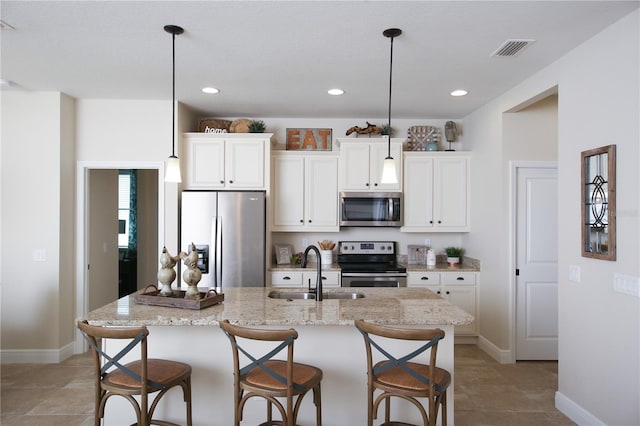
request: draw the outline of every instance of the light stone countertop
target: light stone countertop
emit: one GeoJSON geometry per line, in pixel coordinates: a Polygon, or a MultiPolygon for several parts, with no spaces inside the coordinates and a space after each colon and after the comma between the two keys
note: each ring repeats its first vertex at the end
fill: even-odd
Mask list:
{"type": "MultiPolygon", "coordinates": [[[[463,262],[456,266],[450,266],[446,261],[446,257],[439,255],[440,261],[433,267],[427,267],[426,264],[406,264],[406,262],[401,262],[402,265],[406,266],[408,272],[412,272],[416,271],[421,272],[480,272],[480,262],[476,259],[467,257],[463,257],[463,262]]],[[[307,270],[316,272],[316,263],[309,262],[306,269],[301,268],[300,264],[291,264],[271,265],[270,270],[271,272],[280,271],[294,271],[307,270]]],[[[340,265],[337,262],[330,265],[322,265],[322,271],[341,271],[340,265]]]]}
{"type": "MultiPolygon", "coordinates": [[[[227,319],[235,324],[246,326],[273,325],[329,325],[352,326],[355,319],[364,319],[378,324],[395,325],[465,325],[474,322],[474,317],[425,288],[360,288],[356,291],[366,294],[364,298],[353,300],[337,299],[326,299],[321,302],[310,300],[271,299],[266,296],[271,291],[303,291],[299,288],[246,287],[224,289],[225,299],[223,303],[198,310],[142,305],[135,302],[132,296],[127,296],[88,313],[85,318],[93,325],[122,326],[217,326],[220,320],[227,319]]],[[[324,292],[352,292],[353,289],[331,288],[324,292]]]]}

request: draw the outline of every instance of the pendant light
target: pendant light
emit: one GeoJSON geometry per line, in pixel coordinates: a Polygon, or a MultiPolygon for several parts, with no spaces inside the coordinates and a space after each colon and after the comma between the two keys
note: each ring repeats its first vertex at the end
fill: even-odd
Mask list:
{"type": "Polygon", "coordinates": [[[175,36],[183,33],[185,31],[181,27],[174,25],[164,25],[164,30],[172,35],[172,43],[173,47],[172,58],[173,67],[172,72],[172,90],[173,88],[172,97],[172,155],[166,160],[165,182],[181,183],[180,159],[175,154],[175,124],[176,120],[175,113],[175,36]]]}
{"type": "Polygon", "coordinates": [[[395,161],[391,156],[390,152],[391,136],[391,106],[392,84],[393,53],[393,42],[395,37],[401,35],[402,31],[397,28],[391,28],[383,31],[383,36],[390,38],[391,45],[390,52],[389,92],[388,117],[388,127],[389,131],[388,138],[388,154],[383,163],[383,170],[381,178],[381,183],[386,184],[393,184],[398,183],[398,179],[395,165],[395,161]]]}

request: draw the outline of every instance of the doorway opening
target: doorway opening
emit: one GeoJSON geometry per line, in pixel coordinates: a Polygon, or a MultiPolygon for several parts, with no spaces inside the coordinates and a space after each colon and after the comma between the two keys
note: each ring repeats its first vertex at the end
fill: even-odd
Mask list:
{"type": "MultiPolygon", "coordinates": [[[[158,260],[164,234],[164,183],[163,178],[164,164],[160,162],[139,163],[129,162],[79,162],[77,171],[76,242],[76,317],[81,318],[88,312],[135,291],[141,286],[157,281],[158,260]]],[[[76,353],[83,352],[82,336],[76,331],[76,353]]]]}

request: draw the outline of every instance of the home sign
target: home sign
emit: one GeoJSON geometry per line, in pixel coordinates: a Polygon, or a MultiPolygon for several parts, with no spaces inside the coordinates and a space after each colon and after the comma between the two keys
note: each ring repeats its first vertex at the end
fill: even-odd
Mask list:
{"type": "Polygon", "coordinates": [[[286,150],[328,151],[332,151],[332,129],[318,128],[286,128],[286,150]]]}

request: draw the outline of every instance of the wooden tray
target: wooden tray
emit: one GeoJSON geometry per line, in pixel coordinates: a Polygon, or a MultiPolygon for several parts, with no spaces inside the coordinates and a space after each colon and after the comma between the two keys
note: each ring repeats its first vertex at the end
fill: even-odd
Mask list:
{"type": "Polygon", "coordinates": [[[212,289],[207,292],[200,292],[201,297],[199,300],[185,299],[184,296],[186,292],[181,290],[172,290],[172,296],[160,296],[158,288],[150,284],[144,289],[134,294],[134,301],[139,304],[151,305],[169,307],[198,310],[206,308],[220,303],[224,301],[224,294],[220,294],[212,289]]]}

